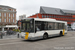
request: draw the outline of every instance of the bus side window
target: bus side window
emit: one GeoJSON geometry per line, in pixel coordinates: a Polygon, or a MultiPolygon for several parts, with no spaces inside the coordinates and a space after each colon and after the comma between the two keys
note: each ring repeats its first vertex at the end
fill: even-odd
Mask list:
{"type": "Polygon", "coordinates": [[[48,30],[52,30],[54,27],[54,23],[48,23],[48,30]]]}
{"type": "Polygon", "coordinates": [[[51,29],[51,25],[48,25],[48,29],[50,30],[51,29]]]}
{"type": "Polygon", "coordinates": [[[48,23],[44,23],[44,27],[45,25],[44,30],[48,30],[48,23]]]}
{"type": "Polygon", "coordinates": [[[62,29],[62,23],[58,23],[58,29],[62,29]]]}
{"type": "Polygon", "coordinates": [[[36,25],[36,30],[39,31],[40,31],[39,27],[37,26],[36,25]]]}
{"type": "Polygon", "coordinates": [[[43,22],[41,25],[41,30],[44,30],[45,24],[43,22]]]}

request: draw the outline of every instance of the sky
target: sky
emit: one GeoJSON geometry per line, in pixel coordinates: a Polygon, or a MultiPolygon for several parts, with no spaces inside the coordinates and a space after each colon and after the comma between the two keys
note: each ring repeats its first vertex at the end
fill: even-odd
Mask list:
{"type": "Polygon", "coordinates": [[[75,12],[75,0],[0,0],[0,5],[4,5],[9,6],[15,8],[16,8],[17,13],[16,14],[16,19],[18,20],[20,15],[21,15],[25,14],[26,16],[27,17],[28,17],[37,13],[39,13],[40,7],[41,6],[50,7],[57,8],[70,10],[74,10],[75,12]]]}

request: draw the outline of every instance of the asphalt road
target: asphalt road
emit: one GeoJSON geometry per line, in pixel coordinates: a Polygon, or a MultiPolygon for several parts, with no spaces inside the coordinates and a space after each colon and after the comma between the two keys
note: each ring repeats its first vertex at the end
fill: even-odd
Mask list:
{"type": "Polygon", "coordinates": [[[30,41],[26,41],[19,38],[13,39],[0,39],[0,50],[75,50],[75,32],[73,31],[68,31],[68,32],[65,36],[59,37],[53,37],[46,40],[42,40],[30,41]]]}

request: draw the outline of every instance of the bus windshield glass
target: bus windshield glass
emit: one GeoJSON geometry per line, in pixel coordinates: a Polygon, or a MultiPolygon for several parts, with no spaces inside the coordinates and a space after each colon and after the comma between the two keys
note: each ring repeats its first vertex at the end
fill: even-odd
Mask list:
{"type": "Polygon", "coordinates": [[[25,19],[21,21],[21,32],[34,32],[34,21],[33,20],[25,19]]]}

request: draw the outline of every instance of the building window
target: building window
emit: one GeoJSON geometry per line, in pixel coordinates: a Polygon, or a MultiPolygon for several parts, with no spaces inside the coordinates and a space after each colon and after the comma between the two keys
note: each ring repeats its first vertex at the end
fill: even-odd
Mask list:
{"type": "Polygon", "coordinates": [[[1,17],[1,12],[0,15],[1,17]]]}
{"type": "Polygon", "coordinates": [[[13,22],[14,24],[14,20],[13,18],[13,22]]]}
{"type": "Polygon", "coordinates": [[[54,17],[52,16],[51,16],[52,18],[54,17]]]}
{"type": "Polygon", "coordinates": [[[6,19],[3,20],[6,22],[6,19]]]}
{"type": "Polygon", "coordinates": [[[50,15],[50,17],[51,17],[51,16],[50,15]]]}
{"type": "Polygon", "coordinates": [[[13,10],[14,12],[14,9],[13,10]]]}
{"type": "Polygon", "coordinates": [[[13,16],[14,18],[14,13],[13,16]]]}
{"type": "Polygon", "coordinates": [[[0,17],[0,21],[1,23],[1,19],[0,17]]]}
{"type": "Polygon", "coordinates": [[[48,19],[48,16],[47,17],[48,19]]]}
{"type": "Polygon", "coordinates": [[[42,19],[44,17],[42,14],[42,19]]]}
{"type": "Polygon", "coordinates": [[[5,18],[6,17],[6,13],[4,13],[5,18]]]}
{"type": "Polygon", "coordinates": [[[10,8],[9,10],[11,10],[10,8]]]}
{"type": "Polygon", "coordinates": [[[9,21],[10,23],[10,18],[9,21]]]}
{"type": "Polygon", "coordinates": [[[46,16],[45,17],[46,19],[46,16]]]}
{"type": "Polygon", "coordinates": [[[37,18],[39,18],[38,15],[37,18]]]}
{"type": "Polygon", "coordinates": [[[49,18],[49,16],[46,17],[49,18]]]}
{"type": "Polygon", "coordinates": [[[10,14],[9,12],[9,16],[10,18],[10,14]]]}

